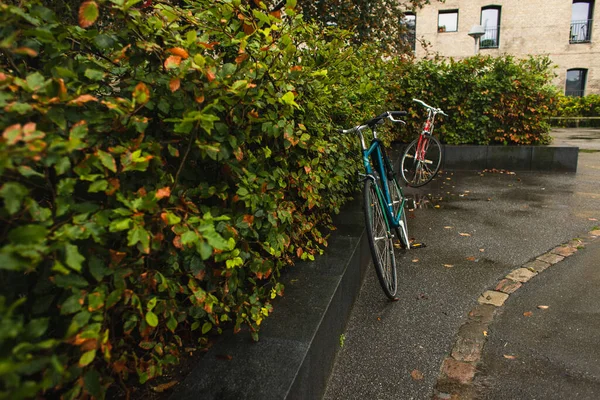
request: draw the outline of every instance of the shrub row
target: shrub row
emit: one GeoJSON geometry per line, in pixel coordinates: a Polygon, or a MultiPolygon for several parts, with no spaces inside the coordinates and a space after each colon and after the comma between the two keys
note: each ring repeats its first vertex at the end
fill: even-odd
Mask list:
{"type": "MultiPolygon", "coordinates": [[[[548,144],[549,119],[557,105],[557,89],[550,83],[553,76],[549,59],[545,57],[533,57],[526,59],[518,59],[507,55],[497,58],[479,55],[461,60],[424,60],[414,63],[397,63],[390,72],[389,100],[393,107],[410,110],[407,135],[416,135],[422,127],[426,111],[411,99],[418,98],[433,106],[439,107],[446,111],[449,117],[440,116],[436,131],[443,142],[450,144],[500,144],[509,145],[548,144]]],[[[401,139],[408,140],[405,134],[401,139]]]]}
{"type": "MultiPolygon", "coordinates": [[[[600,117],[600,95],[590,95],[579,97],[567,96],[561,95],[559,98],[558,106],[555,113],[555,116],[560,118],[589,117],[600,117]]],[[[583,119],[579,121],[573,120],[564,120],[558,119],[553,121],[553,125],[562,127],[569,126],[594,127],[600,127],[600,120],[596,119],[587,120],[583,119]]]]}
{"type": "Polygon", "coordinates": [[[91,396],[101,399],[112,382],[126,382],[134,376],[143,384],[179,360],[183,346],[206,346],[208,334],[247,327],[255,337],[262,321],[273,310],[270,301],[284,290],[277,280],[281,268],[297,259],[312,259],[326,246],[332,213],[337,212],[353,189],[358,146],[354,138],[334,133],[333,124],[348,125],[371,114],[386,99],[366,56],[345,46],[347,33],[323,31],[302,21],[289,0],[283,17],[251,2],[201,0],[180,2],[98,1],[84,1],[74,15],[61,16],[40,1],[25,1],[19,6],[0,4],[0,31],[2,51],[0,81],[0,219],[0,278],[4,285],[0,301],[0,398],[15,399],[57,394],[69,399],[91,396]]]}

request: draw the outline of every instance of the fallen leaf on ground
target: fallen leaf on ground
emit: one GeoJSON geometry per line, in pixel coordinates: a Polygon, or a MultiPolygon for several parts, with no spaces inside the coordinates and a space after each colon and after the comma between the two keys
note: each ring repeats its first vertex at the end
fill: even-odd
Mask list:
{"type": "Polygon", "coordinates": [[[455,265],[448,264],[444,264],[442,265],[446,268],[451,268],[455,265]]]}
{"type": "Polygon", "coordinates": [[[459,233],[460,236],[470,237],[471,235],[472,234],[466,233],[459,233]]]}
{"type": "Polygon", "coordinates": [[[485,249],[482,248],[478,250],[481,252],[485,252],[485,249]]]}
{"type": "Polygon", "coordinates": [[[483,335],[487,337],[488,336],[488,332],[487,331],[483,331],[483,335]]]}
{"type": "Polygon", "coordinates": [[[179,382],[175,380],[172,381],[152,387],[152,390],[158,393],[161,393],[169,389],[174,386],[179,382]]]}
{"type": "Polygon", "coordinates": [[[549,308],[549,306],[545,305],[538,305],[537,308],[540,309],[545,310],[549,308]]]}
{"type": "Polygon", "coordinates": [[[470,261],[474,261],[472,262],[476,261],[476,257],[472,256],[470,256],[466,258],[466,260],[470,261]]]}
{"type": "Polygon", "coordinates": [[[440,208],[442,206],[438,205],[433,206],[436,208],[440,208]]]}
{"type": "Polygon", "coordinates": [[[589,221],[598,221],[598,219],[594,218],[588,218],[589,221]]]}
{"type": "Polygon", "coordinates": [[[229,361],[232,360],[233,357],[231,355],[227,355],[219,354],[221,355],[216,355],[216,358],[221,360],[225,360],[229,361]]]}
{"type": "Polygon", "coordinates": [[[525,312],[522,314],[526,317],[529,317],[533,315],[533,312],[529,311],[525,312]]]}
{"type": "Polygon", "coordinates": [[[454,227],[450,226],[444,226],[444,229],[451,229],[454,227]]]}
{"type": "Polygon", "coordinates": [[[416,380],[420,380],[424,379],[424,376],[422,372],[416,369],[412,371],[411,374],[412,379],[416,380]]]}
{"type": "Polygon", "coordinates": [[[504,355],[503,354],[504,358],[512,360],[516,359],[517,357],[513,355],[504,355]]]}
{"type": "Polygon", "coordinates": [[[414,263],[420,262],[419,261],[419,259],[416,258],[411,261],[414,263]]]}

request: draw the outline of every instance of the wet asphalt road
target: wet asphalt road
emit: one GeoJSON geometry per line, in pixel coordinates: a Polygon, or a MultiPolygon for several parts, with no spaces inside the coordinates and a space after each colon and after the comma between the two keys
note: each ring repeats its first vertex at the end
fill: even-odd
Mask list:
{"type": "MultiPolygon", "coordinates": [[[[600,152],[579,152],[578,173],[544,173],[522,172],[516,174],[481,172],[443,173],[426,187],[419,189],[406,188],[405,194],[414,199],[416,207],[409,214],[409,235],[428,247],[398,253],[399,302],[388,303],[380,288],[373,270],[368,273],[355,306],[324,399],[427,399],[431,397],[443,358],[449,353],[458,329],[466,320],[466,314],[476,304],[478,296],[506,273],[556,246],[586,232],[599,223],[589,219],[600,219],[600,152]]],[[[580,147],[595,150],[598,143],[593,139],[571,139],[572,131],[558,132],[561,141],[574,140],[580,147]]]]}

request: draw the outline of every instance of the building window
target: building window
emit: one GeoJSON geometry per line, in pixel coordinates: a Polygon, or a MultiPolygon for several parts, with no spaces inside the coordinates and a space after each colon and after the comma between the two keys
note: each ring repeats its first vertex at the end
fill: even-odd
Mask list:
{"type": "Polygon", "coordinates": [[[490,48],[499,48],[500,28],[500,24],[501,6],[487,6],[482,8],[481,13],[481,20],[480,24],[485,28],[485,34],[481,37],[480,46],[481,49],[490,48]]]}
{"type": "Polygon", "coordinates": [[[400,23],[403,25],[403,32],[402,36],[404,40],[410,47],[414,51],[416,51],[416,15],[413,13],[406,13],[400,23]]]}
{"type": "Polygon", "coordinates": [[[574,0],[572,4],[572,11],[570,35],[570,43],[589,43],[591,40],[591,32],[594,0],[574,0]]]}
{"type": "Polygon", "coordinates": [[[438,32],[458,32],[458,10],[440,10],[438,17],[438,32]]]}
{"type": "Polygon", "coordinates": [[[587,73],[587,69],[569,69],[567,72],[565,96],[582,97],[585,93],[585,89],[587,73]]]}

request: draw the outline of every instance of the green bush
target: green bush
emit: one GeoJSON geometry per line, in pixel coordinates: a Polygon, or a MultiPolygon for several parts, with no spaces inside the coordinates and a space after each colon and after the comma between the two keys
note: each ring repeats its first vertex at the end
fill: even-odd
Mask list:
{"type": "MultiPolygon", "coordinates": [[[[562,95],[559,98],[558,105],[554,116],[561,118],[589,117],[600,117],[600,95],[589,95],[581,97],[566,96],[562,95]]],[[[566,127],[567,126],[594,127],[600,127],[600,120],[595,119],[589,120],[584,119],[579,121],[573,120],[559,120],[553,120],[553,125],[566,127]]]]}
{"type": "MultiPolygon", "coordinates": [[[[488,56],[476,56],[461,60],[424,60],[414,63],[401,62],[391,66],[389,92],[390,107],[411,111],[408,121],[408,135],[416,136],[422,127],[426,116],[425,109],[411,100],[418,98],[433,106],[440,107],[448,113],[449,117],[439,116],[436,130],[443,141],[449,144],[547,144],[550,139],[548,135],[550,127],[548,120],[556,105],[556,89],[550,83],[552,76],[549,59],[545,58],[532,58],[521,60],[508,56],[495,58],[488,56]]],[[[408,136],[400,137],[408,141],[408,136]]]]}
{"type": "Polygon", "coordinates": [[[141,384],[161,374],[165,368],[178,362],[184,344],[197,342],[205,346],[209,335],[230,327],[236,331],[246,326],[255,337],[262,321],[272,311],[270,301],[284,290],[278,280],[280,269],[297,259],[312,259],[325,246],[332,213],[337,212],[354,188],[358,145],[355,137],[336,135],[333,126],[352,126],[385,103],[385,90],[376,84],[385,75],[372,66],[382,63],[365,49],[353,50],[346,46],[347,33],[326,31],[304,23],[294,11],[294,0],[289,0],[283,16],[241,1],[184,1],[177,7],[165,2],[87,0],[71,15],[65,3],[55,10],[41,1],[23,1],[19,7],[0,3],[0,106],[4,111],[0,116],[0,278],[4,284],[0,305],[0,399],[61,395],[65,400],[90,395],[100,399],[115,380],[125,382],[135,375],[141,384]]]}

